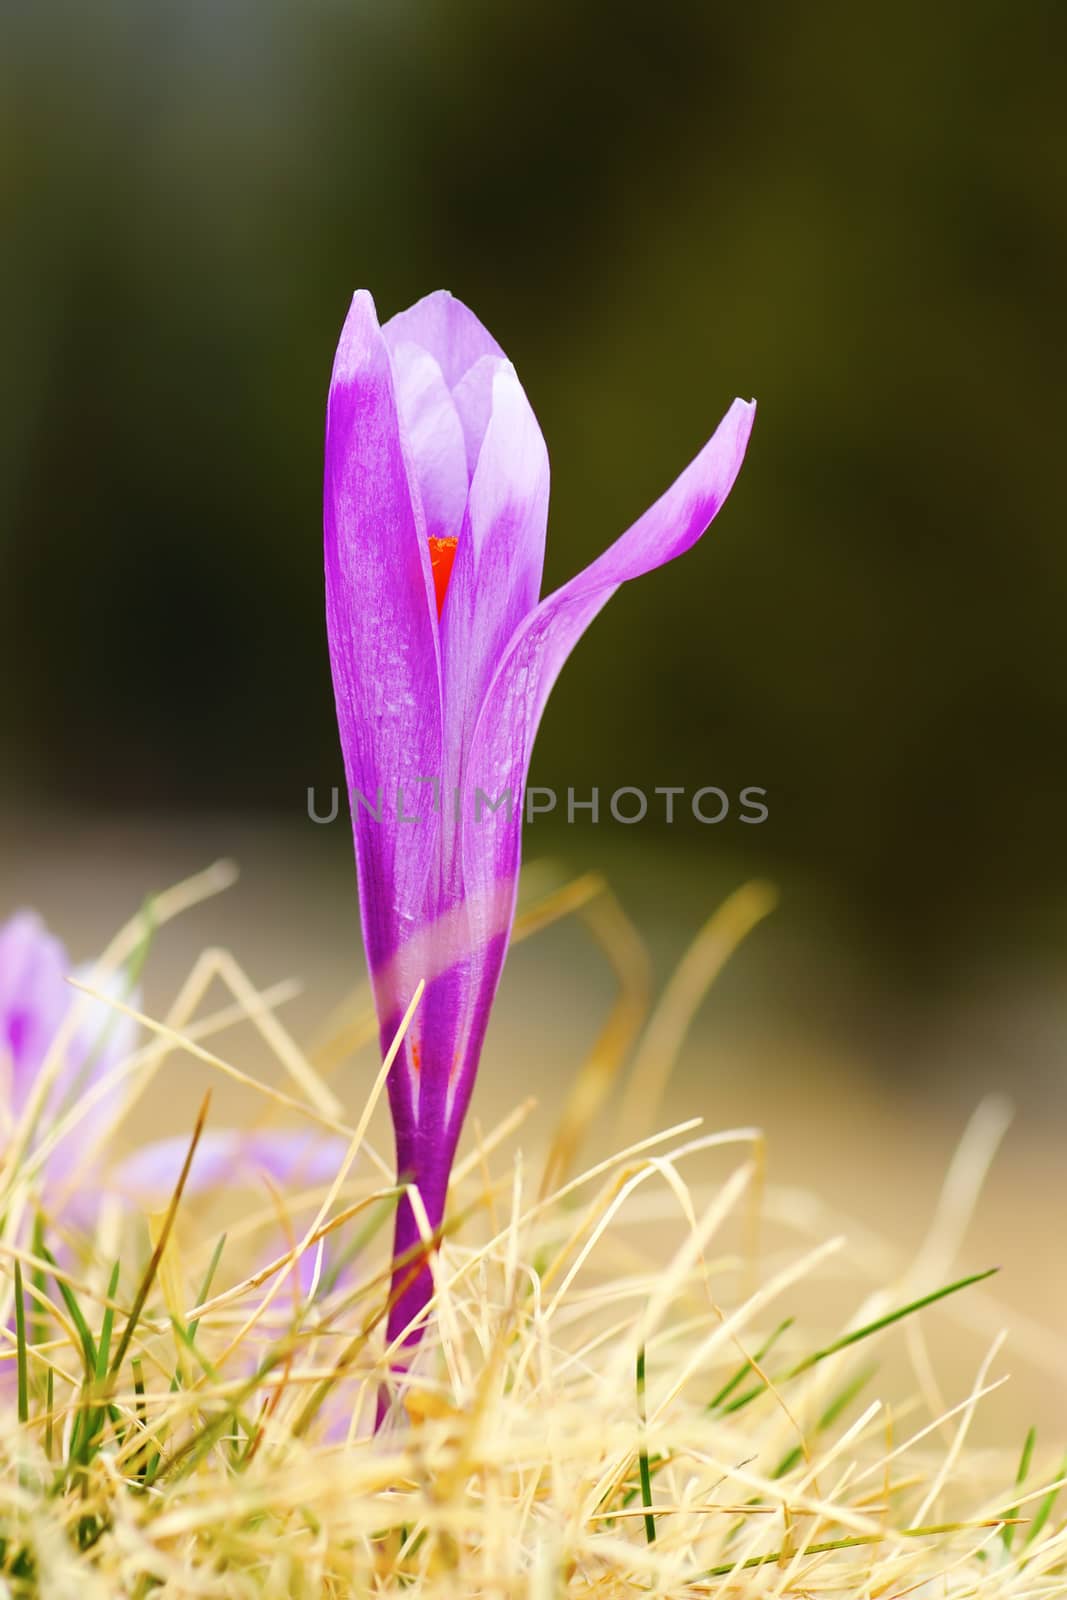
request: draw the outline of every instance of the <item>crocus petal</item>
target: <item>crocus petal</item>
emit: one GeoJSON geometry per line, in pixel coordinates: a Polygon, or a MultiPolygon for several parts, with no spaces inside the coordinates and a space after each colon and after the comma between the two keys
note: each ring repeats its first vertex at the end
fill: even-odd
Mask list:
{"type": "Polygon", "coordinates": [[[543,568],[549,489],[549,462],[544,440],[530,404],[510,363],[499,363],[493,376],[490,415],[471,484],[463,535],[460,540],[442,619],[442,671],[444,687],[446,776],[449,790],[465,783],[464,760],[493,672],[517,626],[537,604],[543,568]]]}
{"type": "MultiPolygon", "coordinates": [[[[516,505],[534,525],[547,503],[547,463],[528,432],[524,449],[515,450],[524,423],[513,393],[501,394],[499,437],[507,468],[499,471],[493,439],[498,413],[495,381],[492,414],[474,481],[485,463],[484,577],[477,555],[479,540],[461,541],[443,623],[443,672],[446,700],[446,738],[452,759],[465,760],[466,785],[461,874],[442,885],[452,918],[462,914],[463,956],[428,985],[421,1012],[420,1054],[438,1070],[421,1075],[416,1114],[396,1120],[400,1171],[414,1177],[432,1226],[443,1216],[448,1176],[469,1101],[514,914],[521,841],[522,793],[539,718],[557,675],[582,633],[620,584],[672,559],[695,543],[718,512],[741,468],[755,407],[736,401],[710,442],[662,498],[590,567],[535,608],[530,600],[506,646],[492,635],[488,598],[517,580],[510,566],[522,544],[516,505]],[[464,650],[453,651],[452,628],[455,615],[467,616],[466,657],[499,661],[474,728],[464,727],[453,753],[451,719],[458,714],[454,676],[463,674],[464,650]],[[495,799],[510,790],[511,808],[478,820],[469,813],[478,786],[495,799]],[[479,618],[493,641],[480,657],[479,618]],[[516,458],[526,461],[526,475],[516,473],[516,458]],[[512,492],[517,481],[525,487],[521,499],[512,492]]],[[[387,1338],[397,1339],[425,1304],[432,1286],[428,1265],[415,1272],[399,1269],[395,1282],[402,1287],[388,1318],[387,1338]]],[[[395,1254],[400,1259],[417,1248],[420,1236],[411,1206],[402,1199],[397,1214],[395,1254]]],[[[477,700],[469,674],[458,697],[460,709],[477,700]]],[[[455,931],[441,944],[455,955],[455,931]]]]}
{"type": "Polygon", "coordinates": [[[414,343],[434,356],[442,371],[446,385],[452,390],[466,372],[484,355],[502,357],[504,353],[492,336],[469,309],[446,290],[433,292],[389,320],[382,329],[390,350],[404,342],[414,343]]]}
{"type": "MultiPolygon", "coordinates": [[[[381,795],[380,821],[372,811],[380,787],[411,779],[409,806],[415,810],[415,778],[439,776],[441,768],[441,712],[438,650],[428,546],[414,511],[398,416],[390,360],[369,294],[361,291],[354,297],[336,355],[327,411],[324,513],[327,629],[340,735],[352,810],[364,937],[372,975],[395,954],[402,931],[397,922],[416,917],[435,855],[434,829],[400,824],[393,794],[381,795]]],[[[392,998],[378,995],[379,1005],[392,1012],[392,998]]]]}
{"type": "MultiPolygon", "coordinates": [[[[230,1193],[236,1184],[252,1187],[270,1178],[284,1191],[304,1187],[314,1190],[332,1183],[348,1149],[346,1141],[307,1130],[266,1130],[258,1132],[230,1129],[205,1131],[198,1143],[184,1192],[187,1197],[220,1189],[230,1193]]],[[[119,1195],[143,1209],[161,1209],[171,1201],[188,1154],[189,1138],[180,1136],[160,1140],[142,1147],[117,1166],[111,1174],[111,1184],[119,1195]]],[[[321,1276],[324,1254],[337,1235],[332,1234],[298,1256],[294,1274],[302,1299],[307,1299],[321,1276]]],[[[292,1244],[291,1233],[271,1241],[265,1248],[265,1262],[281,1257],[292,1244]]]]}
{"type": "MultiPolygon", "coordinates": [[[[9,1111],[18,1114],[32,1090],[34,1081],[69,1011],[76,1009],[79,1017],[41,1112],[44,1123],[66,1111],[76,1096],[134,1050],[136,1023],[108,1006],[105,1000],[79,994],[66,979],[71,967],[66,950],[35,913],[22,910],[0,928],[0,1058],[5,1058],[12,1072],[9,1111]]],[[[128,983],[122,973],[100,976],[92,964],[74,969],[73,978],[117,999],[129,999],[128,983]]]]}
{"type": "Polygon", "coordinates": [[[426,535],[439,538],[456,537],[460,533],[469,485],[466,442],[456,407],[435,358],[415,344],[405,342],[393,347],[392,357],[397,403],[405,434],[412,454],[424,516],[426,535]]]}
{"type": "Polygon", "coordinates": [[[70,965],[64,948],[35,913],[25,910],[16,913],[0,927],[0,1058],[11,1072],[9,1111],[19,1113],[31,1088],[33,1078],[41,1065],[71,1003],[72,993],[65,980],[70,965]]]}
{"type": "Polygon", "coordinates": [[[541,714],[558,674],[587,627],[623,582],[642,575],[689,549],[704,533],[725,500],[741,468],[755,413],[755,404],[736,400],[707,444],[663,496],[597,560],[545,600],[519,626],[502,657],[480,713],[467,767],[470,781],[495,794],[510,787],[517,803],[512,825],[468,826],[464,831],[464,875],[475,939],[487,944],[499,935],[500,884],[515,883],[520,859],[521,811],[519,803],[541,714]]]}
{"type": "Polygon", "coordinates": [[[142,997],[123,972],[101,973],[92,963],[75,968],[73,978],[97,991],[102,998],[89,997],[64,984],[70,1004],[78,1008],[80,1018],[49,1097],[44,1120],[54,1124],[78,1106],[83,1106],[68,1133],[57,1143],[46,1161],[47,1180],[65,1200],[71,1198],[99,1156],[101,1147],[123,1106],[123,1089],[117,1081],[111,1090],[86,1105],[85,1094],[135,1052],[138,1040],[138,1025],[134,1019],[108,1005],[104,995],[139,1010],[142,997]]]}
{"type": "MultiPolygon", "coordinates": [[[[503,932],[487,946],[474,944],[468,932],[464,957],[428,983],[418,1015],[420,1070],[416,1110],[392,1100],[399,1179],[415,1183],[432,1229],[437,1227],[443,1217],[450,1173],[470,1097],[507,944],[507,934],[503,932]]],[[[394,1274],[394,1299],[387,1322],[387,1340],[397,1340],[433,1292],[430,1266],[415,1259],[422,1236],[411,1204],[404,1195],[398,1204],[394,1234],[394,1259],[408,1258],[408,1263],[394,1274]]],[[[507,913],[508,925],[515,904],[512,890],[507,913]]],[[[417,1330],[407,1342],[417,1342],[422,1330],[417,1330]]]]}
{"type": "MultiPolygon", "coordinates": [[[[100,1094],[95,1085],[135,1049],[136,1024],[99,998],[78,993],[67,980],[69,961],[64,947],[32,912],[20,912],[0,928],[0,1065],[7,1078],[0,1088],[4,1098],[2,1121],[9,1125],[25,1111],[59,1035],[66,1039],[62,1054],[49,1065],[49,1084],[30,1131],[30,1149],[49,1141],[40,1176],[50,1209],[76,1223],[89,1215],[87,1176],[94,1170],[100,1146],[121,1105],[118,1089],[100,1094]],[[54,1129],[72,1117],[72,1124],[57,1144],[51,1142],[54,1129]]],[[[73,976],[105,995],[140,1003],[123,973],[101,974],[92,966],[76,969],[73,976]]]]}
{"type": "MultiPolygon", "coordinates": [[[[284,1130],[249,1132],[240,1129],[208,1130],[201,1134],[185,1188],[187,1194],[201,1193],[242,1180],[251,1184],[264,1175],[286,1188],[298,1183],[313,1188],[333,1181],[348,1149],[344,1139],[322,1137],[306,1130],[284,1130]]],[[[118,1191],[143,1206],[166,1204],[175,1190],[189,1150],[189,1139],[184,1135],[161,1139],[143,1146],[117,1165],[111,1176],[118,1191]]]]}
{"type": "Polygon", "coordinates": [[[462,428],[466,448],[469,479],[473,477],[492,410],[494,378],[501,370],[511,368],[505,358],[485,354],[463,376],[451,391],[452,399],[462,428]]]}

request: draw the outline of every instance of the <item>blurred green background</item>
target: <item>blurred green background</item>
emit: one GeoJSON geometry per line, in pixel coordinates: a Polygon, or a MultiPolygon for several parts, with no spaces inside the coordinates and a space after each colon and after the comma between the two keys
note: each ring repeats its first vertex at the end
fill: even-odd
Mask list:
{"type": "Polygon", "coordinates": [[[766,826],[573,829],[563,844],[582,863],[649,852],[694,859],[727,878],[755,869],[791,885],[794,918],[834,929],[870,977],[921,994],[969,961],[1058,966],[1067,944],[1063,825],[1066,788],[1064,371],[1067,137],[1061,94],[1067,13],[1052,4],[881,7],[592,3],[117,3],[8,6],[2,23],[3,369],[0,381],[2,792],[8,804],[105,813],[272,813],[301,822],[307,786],[340,776],[323,633],[320,552],[321,419],[333,347],[353,286],[371,286],[383,317],[440,284],[476,307],[517,363],[548,438],[555,479],[546,577],[562,581],[622,530],[698,449],[734,393],[758,396],[761,410],[744,477],[714,532],[690,558],[622,592],[579,649],[547,714],[532,776],[554,785],[763,784],[771,797],[766,826]]]}

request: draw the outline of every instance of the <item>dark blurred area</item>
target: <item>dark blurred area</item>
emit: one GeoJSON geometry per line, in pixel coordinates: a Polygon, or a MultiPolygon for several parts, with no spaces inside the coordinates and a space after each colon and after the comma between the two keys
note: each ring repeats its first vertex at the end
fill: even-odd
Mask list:
{"type": "MultiPolygon", "coordinates": [[[[971,959],[1057,969],[1067,947],[1067,741],[1064,314],[1067,142],[1062,90],[1067,13],[1053,4],[882,7],[587,3],[102,3],[7,5],[0,25],[3,369],[0,384],[1,798],[9,807],[108,813],[277,813],[301,823],[307,786],[340,776],[321,609],[321,418],[334,344],[353,287],[370,286],[383,317],[442,284],[472,304],[516,362],[546,433],[555,473],[546,578],[553,586],[584,564],[646,507],[700,446],[735,393],[758,396],[760,412],[744,476],[714,532],[689,558],[620,593],[568,666],[541,733],[532,779],[557,786],[762,785],[770,792],[766,825],[662,828],[654,851],[776,876],[793,886],[793,928],[834,917],[870,951],[870,966],[920,990],[971,959]]],[[[648,825],[568,833],[575,859],[653,848],[648,825]]]]}

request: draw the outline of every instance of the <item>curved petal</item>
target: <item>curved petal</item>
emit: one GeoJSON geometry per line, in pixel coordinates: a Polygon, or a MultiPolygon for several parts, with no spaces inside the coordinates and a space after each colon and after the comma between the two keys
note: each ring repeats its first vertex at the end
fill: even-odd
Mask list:
{"type": "MultiPolygon", "coordinates": [[[[102,1145],[122,1111],[125,1091],[117,1082],[101,1100],[85,1093],[135,1053],[140,1028],[134,1018],[109,1006],[105,999],[79,994],[65,985],[80,1016],[44,1111],[43,1124],[54,1123],[78,1109],[72,1127],[49,1154],[45,1166],[48,1182],[59,1186],[71,1175],[76,1183],[94,1165],[102,1145]]],[[[77,968],[71,976],[106,996],[140,1010],[142,994],[123,971],[102,973],[90,962],[77,968]]]]}
{"type": "Polygon", "coordinates": [[[383,333],[391,350],[404,341],[414,343],[430,353],[437,360],[449,389],[453,389],[468,369],[483,355],[503,356],[504,352],[474,314],[460,301],[443,289],[428,295],[384,324],[383,333]]]}
{"type": "Polygon", "coordinates": [[[724,502],[741,468],[755,413],[754,404],[736,400],[705,447],[659,500],[634,525],[586,569],[546,599],[519,625],[500,662],[479,715],[468,764],[469,781],[494,794],[510,787],[516,802],[510,825],[503,816],[463,829],[464,878],[475,939],[484,945],[500,934],[501,885],[516,880],[521,848],[521,798],[535,735],[546,700],[569,654],[591,622],[623,582],[642,575],[689,549],[703,534],[724,502]]]}
{"type": "MultiPolygon", "coordinates": [[[[18,1115],[32,1091],[34,1081],[68,1013],[77,1010],[76,1024],[41,1111],[42,1125],[68,1111],[74,1098],[134,1050],[137,1026],[133,1019],[113,1011],[104,1001],[78,994],[66,980],[71,970],[66,949],[34,912],[19,911],[0,928],[0,1061],[11,1073],[8,1113],[18,1115]]],[[[74,970],[73,977],[100,989],[102,994],[125,1000],[129,997],[129,985],[123,973],[99,975],[90,963],[74,970]]],[[[78,1136],[83,1143],[89,1119],[83,1119],[78,1136]]],[[[97,1118],[107,1113],[107,1107],[97,1109],[97,1118]]]]}
{"type": "Polygon", "coordinates": [[[456,537],[460,534],[469,485],[466,442],[457,410],[435,358],[414,343],[402,342],[391,350],[398,409],[403,429],[412,454],[428,537],[456,537]]]}
{"type": "MultiPolygon", "coordinates": [[[[755,412],[752,406],[737,401],[710,442],[665,495],[596,562],[522,618],[501,655],[476,721],[466,771],[461,883],[466,958],[426,991],[423,1048],[439,1069],[421,1083],[416,1117],[396,1119],[398,1166],[414,1175],[432,1224],[443,1214],[449,1169],[471,1094],[491,1006],[504,962],[514,910],[521,842],[522,792],[540,714],[560,669],[585,628],[622,582],[654,568],[690,547],[709,526],[739,472],[755,412]],[[511,808],[476,819],[469,810],[476,785],[496,799],[510,789],[511,808]]],[[[488,592],[516,579],[508,570],[516,549],[516,483],[523,482],[522,508],[532,527],[542,513],[541,486],[547,497],[547,459],[541,463],[532,436],[520,454],[528,469],[525,475],[515,472],[515,437],[523,425],[514,395],[498,397],[494,379],[493,412],[474,479],[483,478],[482,539],[469,538],[467,562],[461,569],[462,539],[445,612],[445,683],[451,691],[450,672],[459,670],[456,617],[465,618],[467,654],[476,660],[493,652],[492,612],[483,610],[488,592]],[[511,441],[503,463],[496,461],[493,431],[499,415],[501,440],[511,441]]],[[[432,1292],[429,1267],[423,1266],[394,1276],[401,1290],[388,1318],[387,1338],[399,1339],[432,1292]]],[[[417,1247],[419,1236],[410,1205],[403,1199],[396,1215],[395,1258],[402,1259],[417,1247]]],[[[472,703],[472,681],[467,678],[464,703],[458,710],[446,701],[446,740],[452,749],[453,720],[472,703]]],[[[472,483],[472,517],[478,500],[472,483]]],[[[404,1341],[417,1343],[417,1330],[404,1341]]]]}
{"type": "MultiPolygon", "coordinates": [[[[349,1147],[343,1139],[318,1135],[303,1129],[250,1132],[238,1129],[206,1130],[202,1135],[191,1167],[186,1192],[194,1195],[244,1179],[248,1183],[264,1175],[287,1187],[297,1182],[312,1187],[333,1181],[349,1147]]],[[[117,1165],[111,1176],[120,1192],[146,1206],[165,1204],[172,1196],[188,1153],[189,1139],[185,1135],[161,1139],[143,1146],[117,1165]]]]}
{"type": "Polygon", "coordinates": [[[549,463],[544,438],[511,363],[500,363],[493,377],[490,415],[470,489],[465,522],[444,607],[441,630],[446,776],[449,791],[465,784],[465,756],[493,673],[514,631],[537,604],[543,568],[549,492],[549,463]]]}
{"type": "MultiPolygon", "coordinates": [[[[236,1182],[251,1186],[267,1177],[286,1190],[298,1185],[314,1189],[332,1182],[348,1150],[347,1141],[334,1137],[324,1137],[308,1130],[279,1130],[252,1132],[229,1129],[205,1131],[198,1144],[185,1190],[186,1195],[201,1194],[216,1189],[232,1189],[236,1182]]],[[[189,1138],[182,1136],[163,1139],[140,1148],[115,1168],[110,1178],[118,1193],[143,1208],[163,1208],[173,1195],[188,1153],[189,1138]]],[[[320,1275],[326,1240],[300,1254],[295,1271],[302,1296],[308,1296],[320,1275]]],[[[281,1237],[269,1254],[282,1255],[292,1240],[281,1237]]]]}
{"type": "Polygon", "coordinates": [[[9,1111],[18,1114],[29,1092],[33,1080],[72,1002],[72,992],[65,980],[70,967],[66,951],[35,913],[21,909],[0,926],[0,1059],[11,1072],[9,1111]]]}
{"type": "MultiPolygon", "coordinates": [[[[133,1053],[137,1045],[138,1023],[134,1018],[107,1005],[106,1000],[82,997],[76,1002],[86,1006],[85,1021],[79,1031],[79,1045],[84,1057],[90,1057],[93,1079],[109,1071],[133,1053]]],[[[140,1009],[141,993],[123,970],[106,973],[100,972],[94,962],[81,964],[72,974],[74,979],[98,991],[100,996],[119,1001],[133,1009],[140,1009]]]]}
{"type": "MultiPolygon", "coordinates": [[[[421,921],[427,882],[436,852],[434,827],[403,825],[395,802],[399,785],[414,812],[418,778],[439,775],[441,760],[440,672],[429,551],[415,510],[395,396],[391,364],[369,293],[356,293],[338,346],[327,408],[324,504],[324,531],[327,629],[340,736],[352,810],[364,938],[372,975],[395,954],[407,931],[421,921]]],[[[383,1026],[392,1003],[378,994],[383,1026]]]]}
{"type": "Polygon", "coordinates": [[[489,354],[482,357],[465,373],[452,390],[452,398],[463,432],[466,449],[469,479],[473,477],[492,410],[494,380],[498,372],[511,366],[504,358],[489,354]]]}

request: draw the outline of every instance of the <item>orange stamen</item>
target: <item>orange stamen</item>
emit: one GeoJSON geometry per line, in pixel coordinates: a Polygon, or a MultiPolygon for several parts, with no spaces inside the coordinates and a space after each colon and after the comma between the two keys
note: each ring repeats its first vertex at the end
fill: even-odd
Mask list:
{"type": "Polygon", "coordinates": [[[458,541],[455,536],[444,537],[430,536],[428,541],[438,614],[440,620],[453,565],[458,541]]]}

